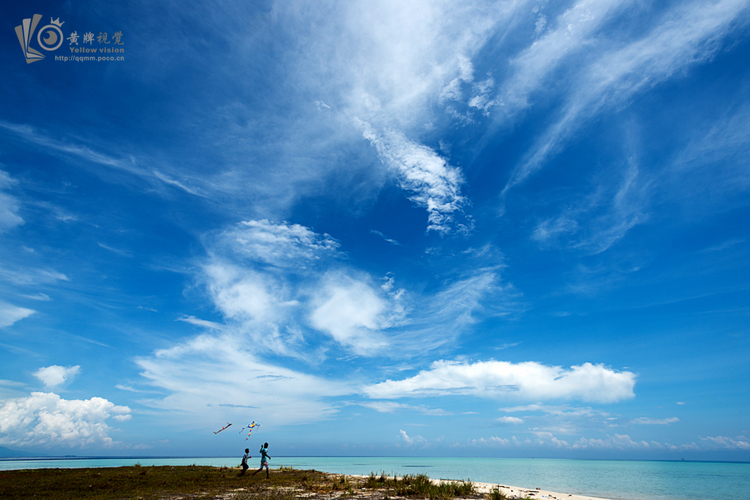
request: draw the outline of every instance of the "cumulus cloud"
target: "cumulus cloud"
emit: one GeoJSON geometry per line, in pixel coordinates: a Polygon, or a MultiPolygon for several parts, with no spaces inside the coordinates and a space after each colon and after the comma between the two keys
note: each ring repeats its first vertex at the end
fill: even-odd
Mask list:
{"type": "Polygon", "coordinates": [[[506,417],[501,417],[497,419],[496,420],[501,423],[508,424],[521,424],[525,421],[522,419],[517,417],[505,416],[506,417]]]}
{"type": "Polygon", "coordinates": [[[570,449],[585,449],[589,448],[610,449],[631,449],[635,448],[648,449],[655,447],[660,448],[665,446],[655,442],[635,441],[628,435],[615,434],[604,438],[581,438],[572,445],[570,449]]]}
{"type": "Polygon", "coordinates": [[[469,440],[468,445],[474,447],[508,447],[512,442],[508,439],[495,436],[492,436],[488,438],[483,438],[473,439],[469,440]]]}
{"type": "Polygon", "coordinates": [[[711,448],[730,449],[750,450],[750,443],[748,439],[743,436],[735,438],[720,436],[710,437],[700,437],[701,441],[702,441],[711,448]]]}
{"type": "Polygon", "coordinates": [[[0,327],[5,327],[10,326],[19,321],[35,313],[34,310],[16,306],[2,301],[0,301],[0,327]]]}
{"type": "Polygon", "coordinates": [[[371,398],[390,399],[405,397],[441,396],[450,395],[471,395],[489,398],[504,398],[542,400],[547,399],[577,399],[605,403],[610,403],[634,397],[635,374],[625,371],[619,372],[601,365],[586,363],[566,370],[560,367],[547,366],[534,362],[513,363],[501,361],[485,361],[473,363],[440,360],[433,363],[429,370],[423,370],[413,377],[398,381],[390,380],[364,387],[363,391],[371,398]]]}
{"type": "Polygon", "coordinates": [[[44,383],[46,389],[51,389],[63,384],[73,379],[80,371],[80,366],[78,365],[67,367],[56,365],[41,368],[32,374],[44,383]]]}
{"type": "Polygon", "coordinates": [[[339,243],[329,236],[295,224],[275,224],[265,220],[244,222],[204,239],[209,254],[200,276],[213,302],[225,318],[231,333],[256,339],[264,349],[287,356],[306,357],[303,350],[308,336],[323,334],[338,345],[360,355],[370,355],[389,343],[381,331],[392,326],[403,313],[400,303],[401,291],[382,288],[368,275],[346,265],[338,249],[339,243]]]}
{"type": "Polygon", "coordinates": [[[427,444],[427,440],[423,437],[419,435],[411,437],[403,430],[399,430],[399,435],[404,442],[406,446],[423,446],[427,444]]]}
{"type": "Polygon", "coordinates": [[[402,189],[412,194],[408,198],[417,205],[428,210],[428,231],[433,230],[443,235],[455,228],[466,231],[471,228],[456,221],[454,215],[461,212],[462,208],[467,202],[459,188],[464,181],[460,169],[453,167],[433,150],[409,140],[401,132],[390,130],[378,133],[365,122],[363,136],[375,146],[381,161],[395,173],[402,189]]]}
{"type": "Polygon", "coordinates": [[[381,290],[365,282],[343,274],[334,273],[324,277],[323,286],[315,290],[310,317],[311,324],[319,330],[327,332],[339,343],[351,347],[358,355],[368,355],[387,345],[387,340],[379,331],[391,327],[392,319],[387,316],[389,305],[381,290]]]}
{"type": "Polygon", "coordinates": [[[85,400],[66,400],[53,393],[34,392],[28,397],[5,400],[0,407],[0,444],[8,446],[40,446],[45,447],[60,446],[81,448],[99,446],[110,447],[116,444],[109,435],[111,428],[106,422],[110,417],[120,421],[129,420],[131,410],[126,406],[118,406],[108,400],[98,397],[85,400]]]}

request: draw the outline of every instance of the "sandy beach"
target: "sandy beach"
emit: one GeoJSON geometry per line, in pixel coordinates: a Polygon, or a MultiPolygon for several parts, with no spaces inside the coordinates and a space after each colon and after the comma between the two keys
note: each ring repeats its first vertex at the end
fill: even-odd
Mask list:
{"type": "MultiPolygon", "coordinates": [[[[472,482],[478,494],[488,494],[495,489],[510,499],[515,498],[521,499],[528,498],[550,500],[610,500],[605,498],[563,493],[537,488],[531,489],[515,486],[482,482],[472,482]]],[[[462,482],[459,480],[435,479],[429,479],[436,484],[458,482],[462,482]]],[[[368,477],[361,475],[348,475],[347,477],[354,479],[362,479],[368,477]]]]}
{"type": "MultiPolygon", "coordinates": [[[[498,484],[476,482],[472,482],[478,493],[489,493],[496,488],[503,494],[509,498],[526,498],[560,500],[609,500],[596,497],[576,495],[551,491],[538,488],[530,489],[513,486],[498,484]]],[[[439,483],[444,480],[432,480],[439,483]]]]}

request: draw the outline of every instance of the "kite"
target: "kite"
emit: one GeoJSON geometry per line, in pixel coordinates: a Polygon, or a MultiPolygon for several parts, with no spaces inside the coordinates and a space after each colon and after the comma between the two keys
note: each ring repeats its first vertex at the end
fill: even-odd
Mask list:
{"type": "Polygon", "coordinates": [[[228,423],[227,425],[223,427],[219,430],[214,432],[214,434],[217,434],[222,431],[226,429],[232,425],[232,423],[228,423]]]}
{"type": "Polygon", "coordinates": [[[260,424],[255,422],[256,421],[252,421],[251,423],[245,426],[240,430],[240,435],[246,428],[250,430],[249,431],[247,436],[245,440],[249,439],[250,436],[252,432],[253,428],[260,427],[260,424]]]}

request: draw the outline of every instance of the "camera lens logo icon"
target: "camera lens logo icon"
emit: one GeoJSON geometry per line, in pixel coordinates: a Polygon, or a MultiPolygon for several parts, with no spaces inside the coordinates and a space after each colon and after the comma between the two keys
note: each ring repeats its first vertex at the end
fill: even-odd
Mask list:
{"type": "Polygon", "coordinates": [[[38,33],[37,40],[40,47],[44,50],[49,51],[53,51],[59,48],[63,42],[63,34],[61,29],[62,23],[58,20],[52,20],[51,23],[41,28],[38,33]]]}

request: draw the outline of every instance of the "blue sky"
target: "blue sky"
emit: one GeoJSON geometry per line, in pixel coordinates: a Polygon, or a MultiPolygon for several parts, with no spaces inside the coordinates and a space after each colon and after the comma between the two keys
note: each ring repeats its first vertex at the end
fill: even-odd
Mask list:
{"type": "Polygon", "coordinates": [[[233,455],[267,440],[278,455],[390,455],[750,460],[750,230],[750,25],[748,0],[651,2],[518,0],[502,2],[204,2],[132,2],[119,6],[88,2],[28,2],[3,6],[1,47],[0,194],[0,446],[31,453],[95,455],[233,455]],[[14,28],[35,14],[64,22],[62,47],[27,65],[14,28]],[[68,61],[73,33],[121,33],[122,61],[68,61]],[[253,419],[261,423],[248,442],[237,432],[253,419]],[[229,421],[235,426],[214,436],[229,421]]]}

